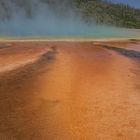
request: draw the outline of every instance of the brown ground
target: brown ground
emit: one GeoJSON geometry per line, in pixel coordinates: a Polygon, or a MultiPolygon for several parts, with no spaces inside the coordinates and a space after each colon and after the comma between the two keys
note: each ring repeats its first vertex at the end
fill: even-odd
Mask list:
{"type": "Polygon", "coordinates": [[[139,54],[140,50],[140,41],[134,40],[126,41],[116,42],[112,41],[108,42],[65,42],[61,41],[49,42],[1,42],[0,45],[0,140],[139,140],[140,138],[140,58],[139,54]],[[132,57],[122,54],[115,50],[103,47],[104,45],[114,47],[119,47],[125,49],[118,51],[133,50],[137,51],[137,57],[132,57]]]}

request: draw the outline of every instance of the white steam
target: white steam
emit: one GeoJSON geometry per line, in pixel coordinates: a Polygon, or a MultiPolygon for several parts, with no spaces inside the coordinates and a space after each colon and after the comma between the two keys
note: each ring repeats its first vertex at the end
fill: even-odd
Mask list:
{"type": "Polygon", "coordinates": [[[90,24],[90,25],[83,21],[82,16],[79,15],[73,7],[68,7],[67,8],[65,4],[61,6],[57,9],[53,9],[49,4],[43,3],[38,0],[30,0],[29,7],[29,12],[31,12],[31,17],[27,17],[25,9],[22,7],[17,6],[17,5],[9,0],[6,4],[9,9],[10,12],[12,12],[12,16],[8,19],[0,20],[0,35],[3,36],[70,36],[68,37],[72,36],[93,37],[123,37],[127,35],[126,31],[119,28],[106,26],[104,25],[90,24]]]}

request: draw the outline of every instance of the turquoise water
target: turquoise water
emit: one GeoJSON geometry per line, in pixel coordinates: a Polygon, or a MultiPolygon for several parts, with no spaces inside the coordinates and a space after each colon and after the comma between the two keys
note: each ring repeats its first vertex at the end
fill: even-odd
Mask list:
{"type": "Polygon", "coordinates": [[[120,28],[104,25],[98,25],[94,24],[92,25],[88,25],[83,22],[79,20],[74,21],[74,20],[69,19],[67,20],[63,20],[61,23],[60,19],[56,19],[48,21],[42,19],[41,17],[40,21],[38,18],[33,20],[27,20],[26,18],[25,22],[23,19],[19,20],[17,18],[14,20],[4,22],[0,22],[0,36],[3,37],[40,37],[45,38],[43,37],[51,38],[55,37],[56,38],[81,38],[117,38],[133,38],[140,37],[140,30],[134,30],[130,29],[120,28]]]}
{"type": "Polygon", "coordinates": [[[53,33],[49,34],[45,33],[37,33],[39,32],[33,33],[25,33],[19,34],[21,33],[16,33],[12,34],[14,33],[1,34],[0,37],[3,38],[9,37],[16,38],[61,38],[59,39],[64,38],[77,38],[75,39],[82,38],[98,38],[96,39],[101,38],[140,38],[140,33],[139,31],[123,29],[118,29],[114,28],[116,29],[108,29],[104,30],[106,29],[95,30],[76,32],[77,33],[73,32],[64,32],[57,34],[59,33],[53,33]]]}

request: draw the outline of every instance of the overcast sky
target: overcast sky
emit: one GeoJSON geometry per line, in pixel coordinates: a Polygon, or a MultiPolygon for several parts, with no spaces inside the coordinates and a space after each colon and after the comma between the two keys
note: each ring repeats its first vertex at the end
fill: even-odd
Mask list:
{"type": "Polygon", "coordinates": [[[128,4],[131,6],[135,7],[140,9],[140,0],[111,0],[111,1],[116,3],[116,2],[128,4]]]}

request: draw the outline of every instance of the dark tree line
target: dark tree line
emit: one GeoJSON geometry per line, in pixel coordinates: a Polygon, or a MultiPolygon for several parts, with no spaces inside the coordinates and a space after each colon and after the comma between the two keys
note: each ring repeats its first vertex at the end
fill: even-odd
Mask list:
{"type": "Polygon", "coordinates": [[[95,18],[97,23],[102,23],[114,25],[123,27],[134,28],[140,28],[140,9],[136,9],[131,7],[127,5],[119,4],[115,4],[108,1],[102,0],[76,0],[76,2],[78,6],[78,8],[82,11],[83,15],[87,20],[87,21],[91,23],[92,19],[93,21],[95,18]]]}

